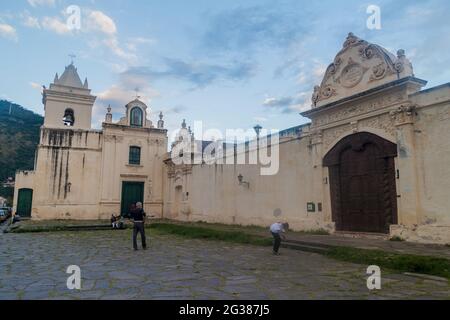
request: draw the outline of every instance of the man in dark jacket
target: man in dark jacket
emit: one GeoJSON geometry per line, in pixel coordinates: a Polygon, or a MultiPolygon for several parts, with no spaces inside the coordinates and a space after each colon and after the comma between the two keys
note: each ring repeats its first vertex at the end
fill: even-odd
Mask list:
{"type": "Polygon", "coordinates": [[[140,233],[142,242],[142,246],[145,251],[146,247],[145,224],[144,226],[146,214],[143,209],[142,203],[138,202],[135,209],[131,211],[132,218],[134,222],[133,235],[133,244],[134,250],[138,250],[137,241],[137,237],[138,233],[140,233]]]}

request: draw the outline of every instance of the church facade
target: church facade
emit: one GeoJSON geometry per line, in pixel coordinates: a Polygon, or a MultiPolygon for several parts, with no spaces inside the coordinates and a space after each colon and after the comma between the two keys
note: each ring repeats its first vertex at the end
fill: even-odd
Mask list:
{"type": "Polygon", "coordinates": [[[145,204],[145,209],[158,215],[162,215],[163,199],[162,191],[163,175],[163,157],[167,152],[167,132],[164,128],[164,123],[161,118],[155,127],[148,117],[148,107],[137,99],[124,106],[125,117],[113,124],[109,107],[101,130],[92,130],[91,125],[91,114],[96,97],[91,95],[87,81],[82,83],[73,63],[67,67],[61,77],[56,76],[54,82],[43,91],[43,101],[45,108],[45,120],[41,129],[40,142],[37,149],[34,172],[17,172],[14,204],[17,212],[23,216],[30,216],[35,219],[107,219],[113,214],[127,213],[131,204],[139,201],[145,204]]]}
{"type": "Polygon", "coordinates": [[[415,77],[412,66],[402,49],[395,55],[350,33],[343,46],[327,69],[321,84],[314,88],[311,109],[301,114],[312,121],[308,124],[291,130],[279,140],[279,171],[275,175],[261,176],[260,165],[223,164],[176,164],[167,151],[167,134],[161,119],[155,128],[147,118],[147,107],[137,99],[125,107],[126,117],[113,124],[111,114],[107,114],[101,132],[90,129],[90,115],[95,98],[90,95],[87,82],[81,82],[73,65],[44,92],[46,117],[37,154],[35,171],[18,173],[16,177],[15,206],[18,212],[26,208],[35,219],[97,219],[124,212],[140,193],[146,210],[155,216],[185,221],[199,221],[266,226],[276,220],[288,221],[294,230],[325,230],[338,233],[379,234],[411,241],[450,244],[450,83],[424,90],[427,82],[415,77]],[[31,197],[31,201],[20,201],[31,197]]]}

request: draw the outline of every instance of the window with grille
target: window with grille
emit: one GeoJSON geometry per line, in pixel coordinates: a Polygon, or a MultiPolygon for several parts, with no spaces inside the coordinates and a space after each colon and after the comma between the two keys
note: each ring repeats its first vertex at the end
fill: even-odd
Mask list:
{"type": "Polygon", "coordinates": [[[131,117],[130,125],[134,127],[142,127],[143,125],[143,113],[142,109],[138,107],[134,107],[131,111],[130,113],[131,117]]]}
{"type": "Polygon", "coordinates": [[[141,148],[139,147],[131,146],[129,152],[129,164],[132,165],[140,165],[141,152],[141,148]]]}

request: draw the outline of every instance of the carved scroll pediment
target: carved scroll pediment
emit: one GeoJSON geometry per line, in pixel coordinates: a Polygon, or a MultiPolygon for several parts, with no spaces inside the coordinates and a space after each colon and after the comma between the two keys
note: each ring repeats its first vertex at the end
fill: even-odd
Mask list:
{"type": "Polygon", "coordinates": [[[406,57],[403,50],[399,50],[396,57],[385,49],[379,46],[360,39],[351,33],[350,33],[344,43],[343,48],[336,56],[333,63],[329,65],[320,86],[315,87],[312,99],[313,107],[319,107],[368,90],[404,77],[414,76],[412,65],[406,57]]]}

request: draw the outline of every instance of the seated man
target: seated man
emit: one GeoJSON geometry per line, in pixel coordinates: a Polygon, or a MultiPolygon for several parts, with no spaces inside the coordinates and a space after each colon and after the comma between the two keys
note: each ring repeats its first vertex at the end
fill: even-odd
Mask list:
{"type": "Polygon", "coordinates": [[[123,221],[123,217],[117,217],[117,220],[119,221],[116,222],[117,228],[121,230],[124,229],[125,229],[124,223],[123,221]]]}
{"type": "Polygon", "coordinates": [[[111,217],[111,221],[110,219],[112,226],[112,228],[115,229],[117,228],[117,219],[114,215],[114,213],[111,217]]]}

